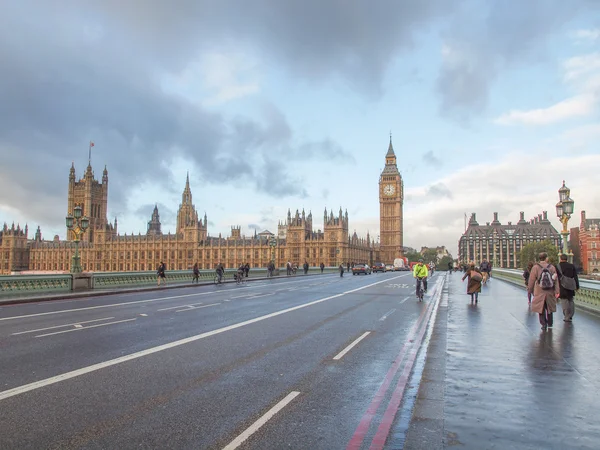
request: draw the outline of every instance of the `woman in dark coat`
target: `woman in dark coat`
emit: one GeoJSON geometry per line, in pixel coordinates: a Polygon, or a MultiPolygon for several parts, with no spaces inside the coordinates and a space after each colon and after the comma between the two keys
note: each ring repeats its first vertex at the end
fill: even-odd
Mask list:
{"type": "Polygon", "coordinates": [[[478,302],[478,295],[481,291],[483,277],[480,271],[475,268],[475,264],[471,263],[465,274],[462,278],[463,282],[468,277],[467,294],[471,295],[471,304],[475,303],[476,305],[478,302]]]}
{"type": "MultiPolygon", "coordinates": [[[[529,262],[526,269],[524,270],[523,275],[525,283],[526,288],[527,286],[529,281],[529,277],[534,264],[533,262],[529,262]]],[[[528,303],[531,304],[532,297],[532,293],[528,291],[528,303]]]]}

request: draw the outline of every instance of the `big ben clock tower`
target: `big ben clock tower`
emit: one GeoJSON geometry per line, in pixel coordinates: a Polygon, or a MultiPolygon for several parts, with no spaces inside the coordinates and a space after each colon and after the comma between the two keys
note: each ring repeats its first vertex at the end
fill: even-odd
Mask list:
{"type": "Polygon", "coordinates": [[[385,167],[381,173],[379,181],[380,223],[380,257],[382,262],[386,264],[392,264],[395,258],[402,256],[403,238],[403,203],[404,193],[402,177],[397,167],[396,156],[393,149],[391,136],[388,150],[385,159],[385,167]]]}

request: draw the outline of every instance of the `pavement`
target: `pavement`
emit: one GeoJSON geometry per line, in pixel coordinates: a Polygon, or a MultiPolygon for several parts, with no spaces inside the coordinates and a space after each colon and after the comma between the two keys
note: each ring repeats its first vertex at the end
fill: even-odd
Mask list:
{"type": "Polygon", "coordinates": [[[480,449],[600,449],[600,423],[597,418],[600,402],[600,316],[577,310],[572,323],[563,323],[561,309],[556,313],[554,327],[546,332],[542,331],[536,314],[531,312],[523,289],[493,278],[483,289],[477,305],[470,305],[470,297],[466,295],[466,282],[461,282],[462,272],[449,275],[446,298],[441,302],[427,352],[427,358],[405,442],[404,448],[429,450],[451,448],[480,449]]]}

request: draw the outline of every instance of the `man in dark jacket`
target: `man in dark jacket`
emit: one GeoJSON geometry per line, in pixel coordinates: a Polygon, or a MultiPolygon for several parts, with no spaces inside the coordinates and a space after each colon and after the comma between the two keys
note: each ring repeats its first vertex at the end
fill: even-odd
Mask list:
{"type": "Polygon", "coordinates": [[[559,278],[560,297],[565,322],[571,322],[575,311],[574,299],[575,293],[580,287],[576,269],[574,265],[568,262],[567,255],[563,254],[560,257],[560,262],[557,266],[557,270],[559,278]]]}

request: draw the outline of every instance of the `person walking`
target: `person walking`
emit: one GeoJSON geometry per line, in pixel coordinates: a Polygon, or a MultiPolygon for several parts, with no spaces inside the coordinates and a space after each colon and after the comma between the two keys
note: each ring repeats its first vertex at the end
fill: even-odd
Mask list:
{"type": "Polygon", "coordinates": [[[558,273],[559,287],[561,304],[565,322],[571,322],[575,311],[574,299],[575,293],[580,287],[577,272],[575,266],[568,262],[567,254],[561,254],[560,259],[560,263],[556,265],[558,273]]]}
{"type": "MultiPolygon", "coordinates": [[[[523,277],[525,282],[526,290],[527,288],[531,271],[534,264],[533,262],[529,262],[526,269],[525,269],[523,273],[523,277]]],[[[528,292],[527,291],[528,297],[528,303],[531,304],[532,297],[532,293],[528,292]]]]}
{"type": "Polygon", "coordinates": [[[471,262],[468,268],[462,278],[463,282],[466,278],[468,279],[467,290],[467,294],[471,296],[471,304],[475,303],[476,305],[478,302],[478,295],[481,291],[483,276],[481,272],[475,268],[475,262],[471,262]]]}
{"type": "Polygon", "coordinates": [[[305,259],[305,263],[303,265],[304,272],[305,276],[307,274],[309,269],[309,265],[307,261],[305,259]]]}
{"type": "Polygon", "coordinates": [[[321,273],[325,272],[324,271],[325,266],[323,262],[322,263],[321,261],[320,266],[321,273]]]}
{"type": "Polygon", "coordinates": [[[538,313],[541,327],[543,331],[553,327],[553,313],[556,312],[557,300],[560,294],[559,285],[557,282],[557,273],[555,267],[549,264],[547,260],[548,256],[546,252],[539,253],[539,262],[533,266],[529,276],[528,285],[528,292],[533,294],[531,310],[538,313]]]}
{"type": "Polygon", "coordinates": [[[340,273],[340,277],[343,277],[344,272],[344,268],[343,264],[340,264],[339,269],[340,273]]]}
{"type": "Polygon", "coordinates": [[[158,267],[157,272],[157,286],[160,286],[162,281],[162,284],[166,286],[166,265],[161,261],[158,267]]]}
{"type": "Polygon", "coordinates": [[[196,262],[193,267],[193,277],[192,282],[198,283],[199,281],[199,272],[198,263],[196,262]]]}

